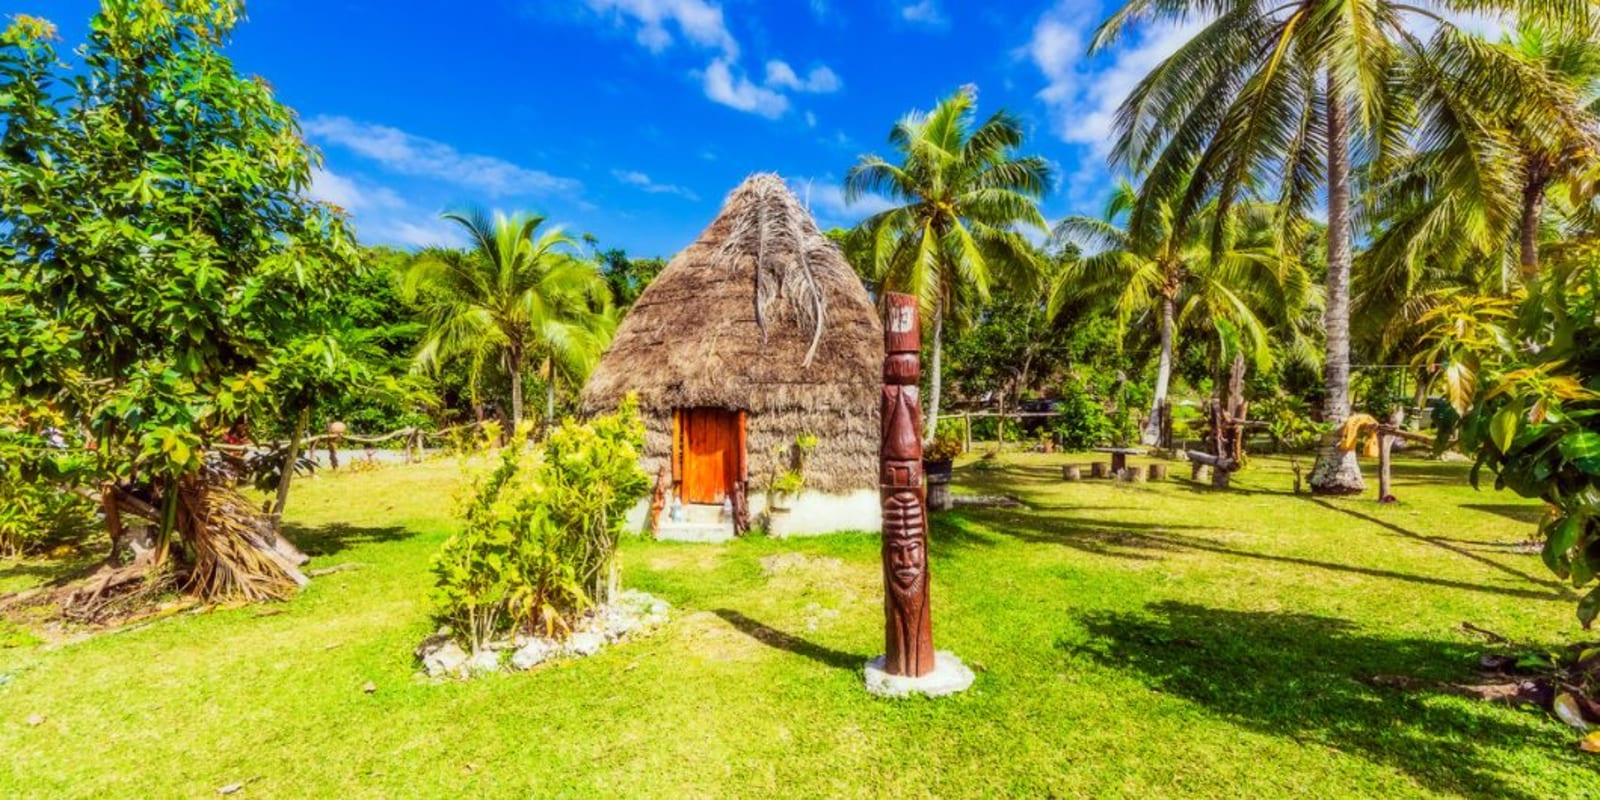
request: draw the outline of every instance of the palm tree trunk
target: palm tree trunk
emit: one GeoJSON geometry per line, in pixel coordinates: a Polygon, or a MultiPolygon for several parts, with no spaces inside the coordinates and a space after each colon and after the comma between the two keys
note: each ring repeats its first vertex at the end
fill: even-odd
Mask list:
{"type": "Polygon", "coordinates": [[[546,404],[544,418],[544,427],[546,434],[553,428],[556,402],[556,387],[554,375],[553,362],[546,371],[546,404]]]}
{"type": "Polygon", "coordinates": [[[1520,276],[1525,284],[1537,277],[1540,267],[1540,260],[1538,236],[1544,198],[1545,183],[1543,179],[1531,176],[1524,187],[1522,208],[1520,222],[1520,247],[1519,260],[1520,276]]]}
{"type": "Polygon", "coordinates": [[[272,511],[272,522],[275,528],[281,527],[281,517],[285,508],[295,467],[299,457],[301,446],[309,421],[309,406],[300,410],[288,447],[278,486],[275,500],[272,511]]]}
{"type": "Polygon", "coordinates": [[[522,362],[521,353],[514,349],[508,351],[506,357],[506,367],[510,378],[512,407],[511,412],[511,430],[507,431],[508,435],[514,433],[523,418],[523,391],[521,370],[522,362]]]}
{"type": "Polygon", "coordinates": [[[943,310],[941,305],[934,310],[930,386],[930,394],[927,418],[925,422],[925,440],[931,442],[935,437],[940,408],[942,383],[942,349],[943,327],[943,310]]]}
{"type": "MultiPolygon", "coordinates": [[[[1350,216],[1350,186],[1347,112],[1335,77],[1330,70],[1326,76],[1327,95],[1328,179],[1328,262],[1326,282],[1325,330],[1326,336],[1324,421],[1339,426],[1350,415],[1350,292],[1352,228],[1350,216]]],[[[1320,494],[1355,494],[1365,490],[1355,452],[1340,450],[1336,431],[1324,436],[1309,481],[1313,492],[1320,494]]]]}
{"type": "Polygon", "coordinates": [[[1159,444],[1161,435],[1161,410],[1168,397],[1174,347],[1175,309],[1175,300],[1172,296],[1163,295],[1161,302],[1160,348],[1158,358],[1156,378],[1150,413],[1142,437],[1142,443],[1148,446],[1159,444]]]}

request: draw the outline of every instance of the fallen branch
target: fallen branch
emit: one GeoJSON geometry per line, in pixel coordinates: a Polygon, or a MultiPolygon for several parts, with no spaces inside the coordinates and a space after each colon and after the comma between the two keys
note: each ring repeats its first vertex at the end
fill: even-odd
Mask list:
{"type": "Polygon", "coordinates": [[[1464,620],[1461,624],[1461,630],[1482,636],[1492,642],[1498,644],[1513,644],[1511,639],[1495,632],[1478,626],[1464,620]]]}
{"type": "Polygon", "coordinates": [[[307,571],[305,574],[309,577],[319,577],[345,571],[358,570],[365,565],[355,562],[347,562],[333,566],[307,571]]]}

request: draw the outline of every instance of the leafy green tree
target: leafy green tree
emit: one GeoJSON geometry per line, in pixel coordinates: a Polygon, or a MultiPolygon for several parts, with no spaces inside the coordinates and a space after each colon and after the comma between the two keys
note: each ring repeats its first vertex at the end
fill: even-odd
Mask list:
{"type": "MultiPolygon", "coordinates": [[[[988,304],[976,314],[971,325],[950,339],[946,348],[945,386],[951,396],[971,400],[983,398],[997,399],[1002,412],[1050,387],[1054,375],[1070,358],[1068,343],[1073,320],[1056,321],[1049,316],[1038,293],[1030,291],[1016,292],[1001,288],[994,291],[988,304]]],[[[1064,253],[1056,257],[1040,254],[1040,258],[1050,264],[1049,270],[1060,271],[1076,254],[1064,253]]]]}
{"type": "Polygon", "coordinates": [[[1015,155],[1025,136],[1018,120],[1002,110],[974,127],[976,91],[964,86],[929,112],[913,111],[894,125],[888,138],[901,160],[895,164],[875,155],[862,156],[845,177],[845,195],[852,202],[868,194],[883,195],[899,205],[865,219],[855,230],[871,257],[871,281],[886,290],[919,296],[933,346],[926,436],[932,439],[939,414],[942,385],[942,355],[946,324],[963,322],[988,299],[992,285],[1028,286],[1038,282],[1042,266],[1033,248],[1017,229],[1022,226],[1047,229],[1037,203],[1050,185],[1051,169],[1041,157],[1015,155]]]}
{"type": "Polygon", "coordinates": [[[623,249],[614,248],[597,253],[601,271],[611,290],[612,302],[616,308],[624,310],[630,308],[647,287],[665,268],[667,262],[660,258],[630,258],[623,249]]]}
{"type": "Polygon", "coordinates": [[[1431,312],[1424,321],[1430,324],[1423,359],[1444,365],[1437,375],[1449,402],[1446,413],[1435,415],[1440,428],[1437,449],[1456,445],[1476,459],[1470,476],[1475,487],[1485,467],[1495,476],[1494,487],[1547,502],[1549,511],[1540,522],[1543,561],[1550,570],[1577,589],[1591,588],[1577,603],[1577,617],[1586,630],[1600,614],[1600,586],[1591,587],[1600,571],[1600,395],[1594,389],[1600,368],[1600,271],[1593,262],[1580,269],[1541,273],[1521,306],[1508,297],[1459,297],[1431,312]]]}
{"type": "Polygon", "coordinates": [[[1310,295],[1310,280],[1297,256],[1279,250],[1278,241],[1271,233],[1269,211],[1254,203],[1235,209],[1220,240],[1211,233],[1218,223],[1215,203],[1201,210],[1198,224],[1179,225],[1168,202],[1158,203],[1150,224],[1136,229],[1125,221],[1141,200],[1132,185],[1122,181],[1109,202],[1104,217],[1069,216],[1056,225],[1053,236],[1089,247],[1090,253],[1066,268],[1052,286],[1049,303],[1053,314],[1070,298],[1093,298],[1110,306],[1115,312],[1119,333],[1125,338],[1131,321],[1153,314],[1157,319],[1159,342],[1151,411],[1140,437],[1145,444],[1155,444],[1160,437],[1158,408],[1167,400],[1174,363],[1176,338],[1181,327],[1200,328],[1216,338],[1220,322],[1243,335],[1262,367],[1270,357],[1271,329],[1298,314],[1310,295]]]}
{"type": "Polygon", "coordinates": [[[1422,148],[1408,155],[1385,181],[1374,189],[1371,201],[1377,230],[1357,272],[1372,271],[1369,289],[1381,289],[1386,297],[1406,297],[1442,277],[1445,286],[1505,292],[1514,281],[1530,281],[1539,273],[1541,240],[1560,237],[1545,215],[1548,196],[1558,186],[1582,202],[1593,197],[1594,152],[1600,141],[1600,46],[1587,35],[1548,33],[1541,26],[1525,23],[1505,40],[1489,47],[1515,70],[1515,80],[1486,84],[1471,74],[1477,64],[1424,49],[1407,63],[1407,74],[1427,74],[1434,88],[1419,102],[1422,148]],[[1518,267],[1515,275],[1507,268],[1513,259],[1518,267]]]}
{"type": "MultiPolygon", "coordinates": [[[[1397,80],[1407,59],[1451,59],[1471,66],[1457,72],[1481,81],[1513,81],[1519,71],[1508,57],[1457,31],[1446,17],[1452,3],[1406,3],[1393,0],[1347,3],[1330,0],[1234,0],[1222,4],[1180,0],[1130,0],[1108,18],[1093,38],[1092,49],[1107,47],[1131,26],[1150,21],[1210,20],[1190,40],[1152,69],[1121,105],[1113,160],[1145,176],[1143,190],[1150,202],[1135,209],[1130,223],[1135,230],[1156,224],[1156,202],[1171,201],[1175,218],[1185,222],[1213,200],[1223,217],[1258,184],[1281,186],[1276,198],[1280,234],[1293,243],[1303,230],[1320,188],[1326,188],[1328,219],[1324,367],[1326,420],[1337,423],[1350,413],[1350,288],[1353,242],[1351,152],[1354,147],[1380,177],[1406,143],[1419,93],[1437,89],[1433,72],[1411,72],[1412,80],[1397,80]],[[1426,42],[1407,28],[1419,20],[1436,28],[1426,42]]],[[[1321,493],[1353,493],[1365,488],[1353,453],[1342,452],[1330,438],[1321,450],[1309,482],[1321,493]]],[[[1573,26],[1593,12],[1580,4],[1493,1],[1473,5],[1479,11],[1512,9],[1530,18],[1552,18],[1573,26]]]]}
{"type": "Polygon", "coordinates": [[[533,361],[541,361],[547,386],[546,425],[553,421],[557,376],[563,372],[575,381],[583,380],[607,345],[618,319],[610,312],[610,288],[596,265],[577,256],[574,241],[559,229],[540,230],[546,219],[533,215],[495,215],[492,219],[482,212],[445,214],[445,218],[460,226],[472,242],[471,250],[430,249],[420,254],[406,275],[403,292],[420,307],[427,328],[417,358],[420,365],[435,366],[444,359],[464,358],[469,361],[475,386],[488,359],[498,359],[509,378],[513,425],[523,419],[523,371],[533,361]]]}
{"type": "Polygon", "coordinates": [[[157,508],[160,539],[156,562],[175,554],[191,565],[190,585],[257,596],[281,592],[292,567],[243,555],[230,545],[250,527],[225,524],[217,508],[238,508],[214,497],[203,472],[208,446],[254,398],[272,391],[263,374],[276,344],[320,330],[306,310],[344,275],[355,253],[340,213],[306,197],[314,156],[301,137],[293,112],[275,99],[266,81],[239,75],[221,51],[242,13],[240,4],[223,0],[103,1],[73,68],[57,59],[50,23],[27,17],[13,19],[0,47],[0,285],[5,286],[5,340],[14,341],[34,329],[65,337],[73,352],[64,360],[0,359],[0,385],[56,408],[93,437],[99,478],[110,485],[133,481],[157,508]]]}

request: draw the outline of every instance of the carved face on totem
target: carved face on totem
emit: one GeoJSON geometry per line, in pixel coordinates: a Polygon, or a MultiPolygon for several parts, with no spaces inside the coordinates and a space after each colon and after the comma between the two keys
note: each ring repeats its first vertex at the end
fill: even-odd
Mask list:
{"type": "Polygon", "coordinates": [[[885,566],[889,579],[889,588],[905,602],[920,601],[923,580],[926,573],[926,556],[922,534],[924,521],[921,503],[913,491],[895,493],[884,501],[884,536],[885,566]]]}

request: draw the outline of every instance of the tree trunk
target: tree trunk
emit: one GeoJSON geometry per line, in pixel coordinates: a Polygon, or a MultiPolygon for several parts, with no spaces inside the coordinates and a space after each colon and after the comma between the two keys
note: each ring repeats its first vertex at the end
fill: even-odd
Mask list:
{"type": "Polygon", "coordinates": [[[309,407],[304,407],[299,414],[289,444],[280,478],[272,511],[272,522],[275,529],[281,527],[281,517],[285,507],[295,467],[299,457],[301,446],[309,420],[309,407]]]}
{"type": "Polygon", "coordinates": [[[936,434],[940,408],[942,383],[942,358],[943,312],[942,303],[934,311],[931,361],[930,390],[927,419],[925,425],[925,441],[931,442],[936,434]]]}
{"type": "Polygon", "coordinates": [[[1162,407],[1168,396],[1174,346],[1175,310],[1175,299],[1164,294],[1161,300],[1160,344],[1155,385],[1150,414],[1142,435],[1142,443],[1148,446],[1161,444],[1162,407]]]}
{"type": "MultiPolygon", "coordinates": [[[[1350,291],[1352,228],[1350,216],[1350,187],[1347,112],[1335,77],[1331,71],[1326,76],[1327,95],[1328,171],[1328,262],[1326,282],[1325,328],[1326,336],[1324,422],[1338,427],[1350,413],[1350,291]]],[[[1357,494],[1365,489],[1355,452],[1339,449],[1337,432],[1330,432],[1322,441],[1309,481],[1314,494],[1357,494]]]]}
{"type": "Polygon", "coordinates": [[[556,398],[556,389],[553,360],[547,364],[546,375],[546,403],[544,421],[544,429],[547,436],[554,425],[554,421],[556,398]]]}
{"type": "Polygon", "coordinates": [[[521,370],[522,364],[522,357],[519,352],[512,350],[507,352],[506,361],[506,367],[509,375],[511,386],[511,430],[506,432],[509,435],[513,434],[523,418],[523,391],[521,370]]]}
{"type": "Polygon", "coordinates": [[[1545,191],[1545,181],[1535,173],[1535,167],[1529,166],[1530,174],[1524,187],[1520,226],[1519,272],[1524,285],[1536,278],[1540,269],[1540,260],[1538,236],[1545,191]]]}

